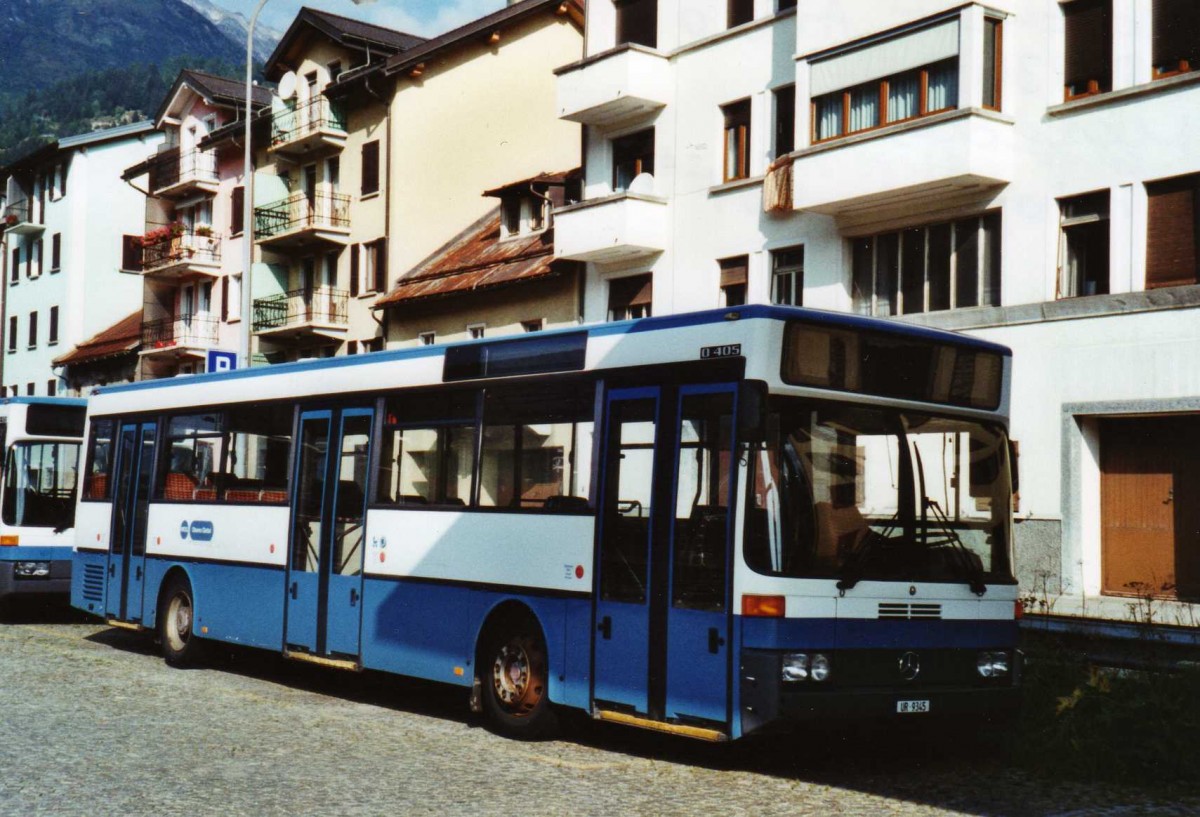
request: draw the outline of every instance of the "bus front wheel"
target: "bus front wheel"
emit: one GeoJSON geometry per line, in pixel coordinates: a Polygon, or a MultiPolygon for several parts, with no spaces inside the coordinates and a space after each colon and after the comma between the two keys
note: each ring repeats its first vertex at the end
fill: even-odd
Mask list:
{"type": "Polygon", "coordinates": [[[530,740],[548,737],[557,728],[557,718],[548,697],[548,662],[544,642],[536,623],[526,620],[495,628],[485,643],[479,667],[484,713],[497,732],[514,738],[530,740]]]}
{"type": "Polygon", "coordinates": [[[198,639],[193,634],[194,605],[192,592],[189,584],[186,580],[175,578],[164,594],[158,621],[160,638],[165,661],[171,666],[185,667],[195,663],[199,650],[198,639]]]}

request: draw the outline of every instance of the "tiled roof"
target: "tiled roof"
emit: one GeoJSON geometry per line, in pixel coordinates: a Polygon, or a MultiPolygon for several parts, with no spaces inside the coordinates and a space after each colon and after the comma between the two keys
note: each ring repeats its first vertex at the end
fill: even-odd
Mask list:
{"type": "Polygon", "coordinates": [[[382,57],[416,47],[425,42],[424,38],[384,27],[310,8],[304,7],[299,12],[265,63],[265,71],[269,79],[276,79],[288,69],[281,63],[287,56],[305,26],[310,26],[340,45],[362,51],[370,50],[374,56],[382,57]]]}
{"type": "Polygon", "coordinates": [[[117,356],[134,351],[141,343],[141,327],[142,313],[140,309],[124,319],[79,344],[72,350],[53,360],[53,365],[78,365],[117,356]]]}
{"type": "Polygon", "coordinates": [[[400,306],[418,300],[464,293],[553,276],[563,271],[565,264],[553,260],[553,229],[521,237],[500,241],[500,208],[496,207],[402,277],[391,291],[377,300],[375,306],[380,308],[400,306]]]}
{"type": "MultiPolygon", "coordinates": [[[[179,79],[188,81],[197,90],[208,98],[223,102],[233,103],[244,107],[245,99],[245,85],[244,80],[223,77],[192,69],[183,69],[179,79]]],[[[254,84],[252,88],[253,103],[257,106],[265,106],[271,103],[272,93],[268,88],[254,84]]]]}
{"type": "Polygon", "coordinates": [[[313,18],[323,24],[328,31],[335,32],[343,36],[385,45],[400,50],[412,48],[426,41],[425,38],[323,11],[307,8],[301,10],[310,14],[313,18]]]}

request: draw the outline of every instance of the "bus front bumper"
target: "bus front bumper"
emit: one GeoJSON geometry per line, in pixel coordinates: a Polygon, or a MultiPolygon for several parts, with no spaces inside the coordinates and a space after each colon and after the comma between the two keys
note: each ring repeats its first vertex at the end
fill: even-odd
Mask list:
{"type": "Polygon", "coordinates": [[[0,560],[0,598],[15,597],[69,595],[71,587],[71,571],[72,563],[70,559],[58,559],[14,558],[0,560]]]}
{"type": "Polygon", "coordinates": [[[795,684],[780,680],[778,660],[764,653],[747,653],[743,655],[740,703],[742,735],[783,731],[794,725],[819,721],[844,722],[917,722],[925,720],[963,724],[1007,721],[1018,714],[1021,701],[1019,655],[1013,675],[1001,682],[924,685],[900,683],[866,686],[839,686],[831,679],[828,686],[811,682],[795,684]]]}

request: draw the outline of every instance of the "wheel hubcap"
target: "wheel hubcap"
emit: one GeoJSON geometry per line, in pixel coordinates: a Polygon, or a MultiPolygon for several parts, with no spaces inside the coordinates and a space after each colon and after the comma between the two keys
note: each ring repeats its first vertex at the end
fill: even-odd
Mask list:
{"type": "Polygon", "coordinates": [[[536,707],[542,696],[543,685],[539,657],[524,639],[513,639],[500,648],[493,662],[493,688],[501,705],[513,715],[526,715],[536,707]]]}
{"type": "Polygon", "coordinates": [[[182,593],[172,598],[168,613],[168,633],[172,649],[179,650],[185,646],[190,635],[192,620],[192,612],[189,599],[182,593]]]}

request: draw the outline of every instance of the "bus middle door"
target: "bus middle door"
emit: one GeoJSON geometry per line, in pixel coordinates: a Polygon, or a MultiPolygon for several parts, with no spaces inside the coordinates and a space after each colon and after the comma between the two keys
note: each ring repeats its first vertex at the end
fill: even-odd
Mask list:
{"type": "Polygon", "coordinates": [[[124,621],[141,621],[143,617],[143,602],[146,532],[155,451],[156,423],[125,423],[120,428],[115,466],[116,479],[113,496],[113,516],[108,567],[105,612],[109,618],[124,621]]]}
{"type": "Polygon", "coordinates": [[[300,445],[294,484],[293,518],[287,586],[286,647],[321,656],[330,655],[358,657],[360,651],[362,578],[364,561],[367,479],[373,410],[364,407],[301,412],[300,445]]]}

